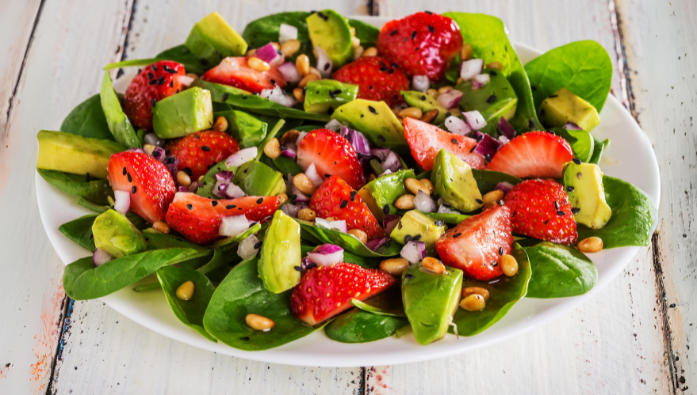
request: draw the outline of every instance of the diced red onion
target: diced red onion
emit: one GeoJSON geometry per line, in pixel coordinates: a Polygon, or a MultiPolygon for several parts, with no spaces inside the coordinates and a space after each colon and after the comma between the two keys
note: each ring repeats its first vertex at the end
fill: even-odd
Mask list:
{"type": "Polygon", "coordinates": [[[178,188],[178,192],[190,192],[189,188],[185,186],[179,186],[178,188]]]}
{"type": "Polygon", "coordinates": [[[177,158],[173,156],[166,156],[163,163],[165,164],[165,166],[171,174],[174,179],[178,178],[176,176],[179,170],[178,169],[178,165],[180,164],[180,160],[177,158]]]}
{"type": "Polygon", "coordinates": [[[400,256],[408,261],[412,264],[416,264],[427,256],[426,255],[425,243],[421,241],[410,241],[405,244],[400,253],[400,256]]]}
{"type": "Polygon", "coordinates": [[[164,160],[166,156],[166,151],[161,147],[155,147],[155,148],[152,153],[151,156],[162,163],[164,160]]]}
{"type": "Polygon", "coordinates": [[[261,91],[260,96],[269,100],[287,107],[291,107],[297,104],[297,100],[293,96],[285,94],[283,90],[277,86],[272,89],[265,89],[261,91]]]}
{"type": "Polygon", "coordinates": [[[464,93],[456,89],[451,89],[448,91],[443,93],[438,96],[437,101],[447,109],[452,109],[457,107],[459,102],[464,93]]]}
{"type": "Polygon", "coordinates": [[[414,199],[414,204],[416,209],[422,212],[429,213],[436,211],[436,205],[433,201],[430,196],[421,190],[419,190],[416,195],[414,199]]]}
{"type": "Polygon", "coordinates": [[[312,262],[306,257],[301,259],[301,270],[304,272],[314,268],[318,265],[312,262]]]}
{"type": "Polygon", "coordinates": [[[102,265],[113,259],[113,258],[109,253],[102,249],[98,248],[94,250],[93,257],[93,262],[97,267],[102,265]]]}
{"type": "Polygon", "coordinates": [[[503,144],[489,135],[477,132],[479,133],[477,138],[480,140],[473,152],[486,157],[487,156],[492,157],[498,150],[503,144]]]}
{"type": "Polygon", "coordinates": [[[249,227],[249,223],[245,215],[237,215],[235,216],[231,216],[223,217],[219,229],[219,235],[229,237],[233,237],[246,231],[249,227]]]}
{"type": "Polygon", "coordinates": [[[389,235],[392,231],[397,225],[401,219],[401,217],[397,215],[389,214],[387,214],[383,216],[383,226],[384,232],[389,235]]]}
{"type": "Polygon", "coordinates": [[[516,131],[504,117],[500,117],[498,122],[497,127],[500,133],[509,139],[513,139],[516,135],[516,131]]]}
{"type": "Polygon", "coordinates": [[[249,147],[236,152],[226,159],[226,165],[230,167],[238,167],[245,163],[255,159],[258,152],[257,147],[249,147]]]}
{"type": "Polygon", "coordinates": [[[127,152],[133,152],[142,153],[147,155],[147,154],[144,149],[140,148],[130,148],[125,151],[127,152]]]}
{"type": "Polygon", "coordinates": [[[303,208],[309,207],[306,205],[308,204],[299,203],[295,204],[287,203],[281,206],[281,211],[290,216],[294,218],[296,218],[299,211],[303,208]]]}
{"type": "Polygon", "coordinates": [[[293,201],[298,202],[309,202],[310,198],[304,194],[298,189],[293,184],[292,189],[292,193],[294,197],[293,201]]]}
{"type": "Polygon", "coordinates": [[[283,156],[287,157],[291,159],[295,159],[296,157],[296,152],[292,149],[290,147],[286,147],[285,149],[281,151],[280,155],[283,156]]]}
{"type": "Polygon", "coordinates": [[[194,80],[193,78],[186,75],[178,75],[174,77],[183,85],[183,86],[188,87],[192,84],[194,80]]]}
{"type": "Polygon", "coordinates": [[[381,165],[383,169],[390,170],[391,172],[395,172],[401,168],[401,163],[397,154],[392,151],[391,150],[385,159],[385,160],[381,162],[381,165]]]}
{"type": "Polygon", "coordinates": [[[479,111],[475,110],[475,111],[464,112],[463,114],[469,126],[474,130],[480,130],[484,128],[487,124],[487,122],[479,111]]]}
{"type": "Polygon", "coordinates": [[[472,82],[475,87],[475,89],[478,89],[483,86],[487,84],[490,80],[490,75],[485,73],[481,74],[479,74],[474,77],[473,76],[472,82]]]}
{"type": "Polygon", "coordinates": [[[366,245],[370,250],[375,251],[387,243],[390,239],[389,237],[382,237],[384,238],[380,238],[369,240],[366,245]]]}
{"type": "Polygon", "coordinates": [[[284,57],[283,53],[275,49],[272,43],[269,43],[257,49],[254,56],[262,60],[267,63],[271,66],[277,66],[284,62],[284,57]]]}
{"type": "Polygon", "coordinates": [[[315,253],[324,254],[322,255],[332,254],[338,252],[342,252],[343,254],[344,249],[339,246],[332,244],[324,244],[316,247],[312,252],[315,253]]]}
{"type": "Polygon", "coordinates": [[[473,78],[482,72],[484,64],[484,59],[471,59],[462,62],[460,66],[460,77],[467,81],[473,78]]]}
{"type": "Polygon", "coordinates": [[[501,190],[504,194],[505,197],[510,191],[513,187],[513,184],[512,184],[508,182],[499,182],[494,189],[497,190],[501,190]]]}
{"type": "Polygon", "coordinates": [[[445,123],[446,128],[452,133],[467,136],[471,133],[472,130],[468,124],[463,120],[457,117],[451,115],[446,118],[445,123]]]}
{"type": "Polygon", "coordinates": [[[344,251],[341,247],[331,244],[325,244],[317,247],[311,252],[307,253],[307,258],[313,263],[317,264],[319,266],[330,266],[330,265],[343,262],[344,258],[344,251]]]}
{"type": "MultiPolygon", "coordinates": [[[[338,133],[340,130],[342,126],[346,126],[342,124],[338,121],[339,120],[333,119],[329,121],[325,126],[326,129],[334,131],[338,133]]],[[[298,142],[297,140],[296,143],[298,142]]]]}
{"type": "Polygon", "coordinates": [[[283,43],[289,40],[296,40],[298,35],[298,29],[294,26],[286,24],[281,24],[279,31],[279,43],[283,43]]]}
{"type": "Polygon", "coordinates": [[[332,62],[326,51],[322,48],[316,45],[314,48],[315,55],[317,59],[316,67],[318,71],[319,71],[323,78],[330,78],[332,71],[332,62]]]}
{"type": "Polygon", "coordinates": [[[238,186],[231,182],[227,187],[225,191],[225,193],[228,197],[233,199],[238,198],[240,198],[246,196],[246,193],[238,186]]]}
{"type": "Polygon", "coordinates": [[[155,145],[157,147],[163,147],[165,144],[165,140],[158,138],[156,134],[154,133],[148,133],[144,135],[144,143],[147,144],[155,145]]]}
{"type": "Polygon", "coordinates": [[[426,92],[430,87],[430,81],[427,75],[417,75],[413,77],[412,82],[412,86],[414,90],[422,92],[426,92]]]}
{"type": "Polygon", "coordinates": [[[372,148],[371,150],[370,148],[370,153],[374,156],[380,161],[385,161],[385,160],[391,151],[389,148],[372,148]]]}
{"type": "Polygon", "coordinates": [[[439,208],[438,209],[437,213],[442,214],[461,214],[459,211],[452,209],[450,205],[448,204],[441,204],[439,208]]]}
{"type": "Polygon", "coordinates": [[[258,248],[254,248],[259,242],[258,238],[254,235],[250,235],[239,243],[237,250],[237,255],[244,260],[254,256],[258,253],[258,248]]]}
{"type": "Polygon", "coordinates": [[[324,181],[323,179],[316,170],[314,163],[311,163],[307,168],[305,171],[305,175],[310,179],[315,186],[315,187],[319,187],[323,182],[324,181]]]}
{"type": "Polygon", "coordinates": [[[498,141],[503,145],[504,145],[511,141],[506,137],[507,136],[502,135],[498,137],[498,141]]]}
{"type": "Polygon", "coordinates": [[[314,224],[321,228],[336,230],[345,233],[347,232],[347,226],[345,220],[331,221],[331,222],[321,218],[317,217],[314,224]]]}
{"type": "Polygon", "coordinates": [[[122,191],[114,190],[115,201],[114,206],[114,210],[124,215],[129,211],[130,205],[130,191],[122,191]]]}
{"type": "Polygon", "coordinates": [[[212,191],[213,194],[220,197],[227,197],[226,192],[227,188],[231,182],[227,181],[217,181],[212,191]]]}
{"type": "Polygon", "coordinates": [[[366,137],[360,132],[349,128],[341,124],[340,131],[340,135],[347,139],[350,142],[357,154],[362,155],[371,155],[370,145],[366,137]]]}
{"type": "Polygon", "coordinates": [[[576,124],[571,122],[567,122],[563,127],[564,129],[571,130],[582,130],[579,125],[576,124]]]}
{"type": "Polygon", "coordinates": [[[291,83],[295,83],[299,82],[302,78],[299,73],[295,64],[291,62],[286,62],[278,66],[278,71],[283,75],[286,80],[291,83]]]}

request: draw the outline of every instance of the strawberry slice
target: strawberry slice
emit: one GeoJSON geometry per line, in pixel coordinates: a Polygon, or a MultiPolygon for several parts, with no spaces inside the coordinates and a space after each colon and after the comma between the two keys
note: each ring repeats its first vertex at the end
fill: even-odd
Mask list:
{"type": "Polygon", "coordinates": [[[113,191],[127,191],[131,193],[130,200],[130,209],[151,223],[164,220],[168,207],[174,198],[176,188],[173,178],[165,165],[147,154],[136,152],[122,152],[111,155],[108,166],[108,179],[113,191]]]}
{"type": "Polygon", "coordinates": [[[248,65],[248,57],[229,57],[222,60],[220,64],[204,74],[201,78],[206,81],[232,86],[241,89],[254,93],[260,93],[265,89],[272,89],[277,86],[282,88],[287,82],[275,66],[266,71],[259,71],[252,68],[248,65]]]}
{"type": "Polygon", "coordinates": [[[297,162],[303,169],[307,169],[313,162],[320,176],[328,177],[331,175],[337,175],[349,184],[353,189],[359,189],[365,184],[365,180],[362,167],[355,150],[348,140],[336,133],[326,129],[318,129],[308,133],[298,144],[297,157],[297,162]]]}
{"type": "Polygon", "coordinates": [[[300,283],[291,291],[291,309],[295,316],[309,325],[313,326],[330,318],[352,307],[351,300],[355,298],[362,301],[366,300],[394,286],[397,282],[391,274],[378,269],[366,269],[357,265],[342,262],[325,267],[321,266],[311,269],[304,274],[300,283]]]}
{"type": "Polygon", "coordinates": [[[578,238],[576,221],[572,212],[572,207],[562,185],[553,180],[537,180],[527,180],[513,187],[504,199],[505,205],[511,209],[511,223],[515,232],[539,239],[556,243],[573,245],[577,243],[578,238]]]}
{"type": "Polygon", "coordinates": [[[413,156],[421,168],[427,171],[432,170],[434,160],[439,151],[443,149],[459,158],[470,165],[472,168],[482,170],[485,165],[485,158],[478,154],[471,152],[478,142],[474,139],[456,134],[450,133],[441,129],[434,125],[408,117],[404,119],[404,129],[405,137],[410,147],[413,156]]]}
{"type": "Polygon", "coordinates": [[[215,131],[204,131],[190,134],[182,138],[171,140],[166,147],[167,155],[176,157],[179,161],[178,170],[183,170],[189,173],[192,180],[196,180],[201,176],[206,174],[210,167],[221,161],[239,150],[239,145],[236,140],[226,133],[215,131]]]}
{"type": "Polygon", "coordinates": [[[351,187],[342,179],[335,175],[324,182],[315,192],[310,200],[310,208],[315,211],[318,217],[323,218],[332,217],[339,220],[345,220],[347,225],[348,230],[355,229],[359,229],[365,232],[369,239],[379,238],[384,236],[384,232],[368,207],[351,187]]]}
{"type": "Polygon", "coordinates": [[[436,250],[444,264],[458,268],[464,271],[470,276],[478,280],[486,281],[500,276],[503,272],[498,264],[499,255],[510,254],[512,247],[513,237],[511,233],[511,211],[506,206],[496,206],[479,214],[466,219],[456,226],[450,229],[436,241],[436,250]]]}
{"type": "Polygon", "coordinates": [[[166,221],[169,226],[183,235],[186,239],[199,244],[204,244],[220,238],[219,233],[219,228],[223,217],[239,215],[245,215],[248,220],[261,221],[272,215],[279,208],[279,200],[276,196],[262,197],[245,197],[234,199],[214,200],[191,193],[177,192],[166,214],[166,221]]]}
{"type": "Polygon", "coordinates": [[[358,98],[376,101],[383,101],[391,107],[397,105],[403,101],[400,91],[409,90],[409,81],[405,73],[395,65],[384,59],[376,56],[372,57],[362,57],[355,61],[344,66],[332,74],[332,78],[339,81],[347,83],[354,84],[359,86],[358,98]]]}
{"type": "Polygon", "coordinates": [[[495,154],[486,168],[490,170],[504,172],[520,178],[530,178],[534,177],[545,178],[561,178],[563,166],[574,158],[572,150],[568,142],[555,134],[541,131],[526,133],[515,138],[505,145],[495,154]]]}
{"type": "Polygon", "coordinates": [[[124,95],[124,111],[132,123],[138,128],[148,130],[152,130],[152,108],[156,102],[179,92],[183,89],[182,85],[178,77],[185,75],[185,69],[183,65],[179,63],[171,61],[159,61],[144,68],[135,76],[129,85],[124,95]]]}

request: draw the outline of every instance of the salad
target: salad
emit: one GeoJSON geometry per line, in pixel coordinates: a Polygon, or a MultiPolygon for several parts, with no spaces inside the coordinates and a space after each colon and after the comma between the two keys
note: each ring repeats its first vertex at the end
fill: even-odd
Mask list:
{"type": "Polygon", "coordinates": [[[603,174],[598,165],[607,144],[592,134],[610,89],[612,65],[606,50],[593,41],[574,42],[552,50],[523,66],[497,17],[479,14],[420,12],[377,27],[327,11],[276,13],[253,21],[239,35],[216,11],[195,24],[185,43],[147,59],[129,60],[107,65],[100,92],[76,106],[57,131],[40,131],[37,171],[49,184],[78,197],[78,204],[95,212],[61,225],[61,233],[93,254],[66,266],[63,279],[64,291],[75,300],[100,298],[130,286],[133,292],[163,292],[176,318],[210,340],[245,350],[263,350],[280,346],[320,330],[333,340],[348,343],[370,342],[411,332],[418,343],[427,345],[448,335],[473,336],[495,324],[522,298],[558,298],[582,295],[594,287],[599,273],[588,256],[603,249],[648,245],[656,213],[647,197],[630,183],[603,174]],[[123,94],[115,92],[109,70],[125,68],[135,75],[123,94]]]}

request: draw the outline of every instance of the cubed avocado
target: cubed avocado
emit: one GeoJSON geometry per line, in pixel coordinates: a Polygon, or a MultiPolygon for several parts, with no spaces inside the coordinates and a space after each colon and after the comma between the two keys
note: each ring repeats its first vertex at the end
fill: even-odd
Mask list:
{"type": "Polygon", "coordinates": [[[233,183],[237,185],[246,193],[250,196],[274,196],[279,193],[286,192],[286,186],[281,173],[272,169],[264,163],[254,160],[242,165],[237,171],[233,179],[233,183]]]}
{"type": "Polygon", "coordinates": [[[226,57],[231,56],[243,56],[247,51],[247,43],[217,12],[213,12],[195,24],[185,42],[185,46],[204,63],[210,67],[217,65],[226,57]]]}
{"type": "Polygon", "coordinates": [[[40,169],[53,170],[82,175],[89,173],[91,177],[106,178],[109,159],[112,154],[126,150],[127,149],[115,141],[89,138],[67,133],[41,130],[37,135],[39,150],[36,167],[40,169]]]}
{"type": "Polygon", "coordinates": [[[604,227],[611,218],[612,211],[606,201],[603,184],[603,174],[598,165],[590,163],[577,163],[572,161],[564,165],[563,176],[564,185],[572,208],[576,222],[584,225],[592,229],[599,229],[604,227]]]}
{"type": "Polygon", "coordinates": [[[351,28],[348,22],[348,20],[334,10],[329,9],[313,13],[306,19],[308,32],[313,46],[320,47],[326,51],[333,64],[333,69],[336,70],[352,60],[353,52],[351,28]]]}
{"type": "Polygon", "coordinates": [[[153,109],[153,125],[155,134],[160,138],[168,139],[185,136],[192,133],[208,129],[213,126],[213,114],[211,96],[210,91],[202,89],[198,87],[193,87],[184,91],[166,98],[156,103],[153,109]]]}
{"type": "Polygon", "coordinates": [[[356,99],[358,91],[358,86],[352,84],[342,83],[338,81],[329,79],[312,81],[307,84],[304,103],[304,108],[306,112],[319,113],[326,113],[331,114],[340,106],[356,99]]]}
{"type": "Polygon", "coordinates": [[[381,147],[388,147],[400,154],[410,154],[409,147],[404,136],[404,127],[386,103],[382,101],[379,102],[361,99],[357,99],[341,106],[333,113],[332,118],[352,128],[361,132],[374,144],[381,147]]]}
{"type": "Polygon", "coordinates": [[[406,268],[402,275],[402,296],[404,309],[416,339],[421,345],[426,345],[443,338],[447,332],[453,316],[457,310],[461,292],[463,279],[463,271],[448,266],[445,274],[436,274],[423,269],[419,263],[406,268]]]}
{"type": "Polygon", "coordinates": [[[434,161],[434,166],[431,176],[431,181],[434,186],[434,191],[443,199],[454,208],[464,212],[470,212],[479,209],[482,205],[482,196],[473,175],[471,167],[465,162],[441,148],[434,161]]]}
{"type": "Polygon", "coordinates": [[[417,91],[401,91],[401,95],[409,106],[416,107],[422,110],[424,114],[435,109],[438,110],[438,114],[432,123],[439,124],[444,121],[449,113],[447,109],[437,101],[435,97],[426,93],[417,91]]]}
{"type": "Polygon", "coordinates": [[[569,122],[574,123],[584,130],[589,132],[599,124],[600,120],[598,112],[593,106],[578,96],[577,96],[565,88],[562,88],[554,94],[543,101],[539,109],[540,121],[547,127],[560,127],[569,122]]]}
{"type": "Polygon", "coordinates": [[[361,199],[366,203],[373,214],[379,222],[382,222],[383,216],[386,213],[385,206],[387,206],[390,214],[395,214],[397,211],[393,204],[395,200],[407,192],[404,186],[404,180],[408,178],[414,178],[416,173],[411,169],[398,171],[375,179],[367,184],[357,192],[361,199]]]}
{"type": "Polygon", "coordinates": [[[227,133],[231,135],[239,144],[241,149],[248,148],[254,146],[258,146],[265,137],[267,133],[268,124],[245,112],[234,110],[225,110],[227,111],[214,112],[214,119],[223,116],[228,122],[228,126],[227,133]]]}
{"type": "Polygon", "coordinates": [[[95,247],[105,251],[115,258],[123,257],[145,251],[147,247],[147,243],[139,230],[123,215],[115,211],[110,209],[99,215],[95,220],[92,226],[92,233],[94,237],[95,247]]]}
{"type": "Polygon", "coordinates": [[[295,267],[301,265],[301,252],[300,225],[291,217],[277,210],[267,231],[263,243],[258,264],[259,276],[267,290],[274,293],[280,293],[292,288],[300,282],[301,274],[295,267]]]}
{"type": "Polygon", "coordinates": [[[410,235],[412,239],[417,236],[421,236],[419,240],[425,243],[427,252],[432,255],[435,251],[435,243],[438,238],[446,232],[447,228],[445,225],[437,225],[435,220],[416,210],[411,210],[404,215],[398,224],[393,230],[390,235],[393,240],[402,244],[406,244],[406,237],[410,235]]]}
{"type": "Polygon", "coordinates": [[[459,103],[459,107],[463,112],[474,111],[479,111],[487,122],[495,121],[502,117],[509,121],[515,114],[518,100],[514,90],[506,77],[498,69],[487,69],[482,72],[490,75],[490,81],[484,85],[478,88],[473,87],[473,81],[465,81],[457,85],[456,88],[464,93],[459,103]]]}

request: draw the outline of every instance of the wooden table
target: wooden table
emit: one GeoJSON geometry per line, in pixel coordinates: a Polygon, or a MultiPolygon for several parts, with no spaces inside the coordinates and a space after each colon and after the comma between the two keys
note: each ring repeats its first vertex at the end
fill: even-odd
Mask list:
{"type": "Polygon", "coordinates": [[[0,5],[0,101],[0,205],[4,213],[0,228],[0,297],[0,394],[148,394],[280,393],[285,394],[434,394],[457,393],[594,394],[692,393],[697,373],[690,349],[697,312],[691,304],[697,272],[697,233],[692,227],[696,212],[697,146],[693,117],[697,96],[697,2],[690,0],[530,0],[526,1],[430,0],[319,1],[315,0],[202,0],[190,3],[155,0],[90,1],[86,0],[3,0],[0,5]],[[613,94],[627,106],[652,141],[661,170],[663,194],[658,227],[650,247],[640,251],[620,276],[588,302],[558,320],[522,336],[479,351],[435,361],[403,365],[344,368],[303,368],[253,362],[199,350],[149,331],[97,301],[71,302],[61,288],[62,265],[45,235],[35,200],[34,179],[38,129],[56,129],[75,104],[98,91],[103,65],[116,60],[144,58],[182,42],[195,22],[215,9],[240,31],[247,22],[272,12],[328,8],[329,4],[341,13],[400,17],[422,9],[437,12],[452,10],[489,13],[504,19],[513,39],[546,50],[575,40],[594,39],[605,47],[614,61],[613,94]]]}

